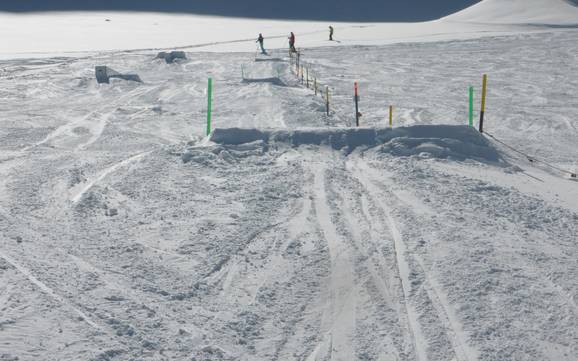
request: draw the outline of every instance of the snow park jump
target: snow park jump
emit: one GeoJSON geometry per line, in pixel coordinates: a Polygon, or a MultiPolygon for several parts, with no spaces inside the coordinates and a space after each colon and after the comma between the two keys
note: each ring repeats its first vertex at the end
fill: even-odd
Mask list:
{"type": "Polygon", "coordinates": [[[175,62],[177,60],[183,60],[187,59],[186,54],[184,51],[172,51],[170,52],[159,52],[157,55],[156,59],[164,59],[167,64],[171,64],[175,62]]]}
{"type": "MultiPolygon", "coordinates": [[[[452,3],[465,10],[443,18],[422,18],[423,22],[339,22],[332,18],[346,13],[337,1],[269,2],[280,17],[256,18],[255,0],[209,2],[236,15],[185,13],[175,10],[178,3],[200,6],[207,1],[98,1],[98,12],[81,10],[91,1],[0,1],[0,343],[0,361],[194,361],[578,361],[578,100],[578,6],[563,0],[481,0],[457,0],[452,3]],[[170,65],[156,55],[177,49],[187,55],[170,65]],[[139,75],[143,84],[115,77],[125,72],[139,75]],[[32,7],[31,12],[5,13],[6,6],[32,7]],[[165,12],[138,11],[147,4],[165,12]],[[34,11],[33,4],[40,3],[52,11],[34,11]],[[240,16],[239,8],[249,9],[251,18],[240,16]],[[321,13],[326,21],[303,18],[321,13]],[[125,12],[106,8],[125,4],[125,12]],[[298,17],[287,19],[289,6],[298,17]]],[[[387,3],[387,17],[409,2],[361,0],[349,4],[368,16],[378,14],[376,3],[387,3]]],[[[448,1],[415,0],[410,8],[437,9],[448,1]]]]}
{"type": "Polygon", "coordinates": [[[111,79],[115,78],[124,80],[129,81],[133,81],[141,83],[143,82],[137,74],[122,74],[106,66],[95,66],[95,75],[98,83],[100,84],[104,83],[109,84],[111,79]]]}
{"type": "Polygon", "coordinates": [[[262,141],[265,146],[278,146],[285,144],[294,147],[309,145],[324,145],[336,150],[346,150],[350,152],[361,146],[368,148],[379,146],[398,155],[408,156],[428,152],[436,157],[451,157],[462,160],[467,159],[482,159],[486,161],[498,163],[501,159],[498,153],[482,135],[471,127],[463,126],[450,126],[433,125],[429,126],[416,126],[393,129],[389,128],[345,128],[333,129],[321,128],[288,130],[267,130],[232,128],[220,128],[214,129],[209,138],[213,143],[225,145],[239,145],[262,141]]]}

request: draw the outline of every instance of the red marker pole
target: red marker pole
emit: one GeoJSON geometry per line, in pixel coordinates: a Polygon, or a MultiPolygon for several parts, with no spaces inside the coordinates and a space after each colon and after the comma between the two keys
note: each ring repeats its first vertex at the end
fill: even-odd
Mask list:
{"type": "Polygon", "coordinates": [[[355,113],[356,123],[356,127],[359,127],[359,115],[360,115],[359,111],[359,107],[358,103],[359,99],[358,90],[358,84],[356,81],[354,84],[354,90],[355,94],[354,98],[355,104],[355,109],[356,115],[355,113]]]}

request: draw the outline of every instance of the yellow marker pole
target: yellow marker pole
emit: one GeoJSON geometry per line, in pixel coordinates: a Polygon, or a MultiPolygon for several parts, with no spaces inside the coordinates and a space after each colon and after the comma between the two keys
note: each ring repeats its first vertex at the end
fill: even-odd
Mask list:
{"type": "Polygon", "coordinates": [[[390,106],[389,109],[389,125],[391,129],[393,126],[393,106],[390,106]]]}
{"type": "Polygon", "coordinates": [[[483,78],[482,97],[481,110],[480,114],[479,131],[481,133],[483,133],[483,126],[485,111],[486,102],[487,88],[487,84],[488,76],[484,73],[483,78]]]}

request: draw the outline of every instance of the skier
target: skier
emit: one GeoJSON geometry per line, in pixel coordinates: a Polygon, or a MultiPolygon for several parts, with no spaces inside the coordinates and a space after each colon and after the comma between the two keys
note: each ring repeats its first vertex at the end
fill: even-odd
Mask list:
{"type": "Polygon", "coordinates": [[[260,46],[261,52],[263,54],[267,54],[267,53],[264,47],[264,38],[261,33],[260,33],[258,38],[256,42],[258,42],[260,46]]]}
{"type": "Polygon", "coordinates": [[[290,33],[289,42],[290,52],[297,52],[295,48],[295,36],[293,32],[290,33]]]}
{"type": "Polygon", "coordinates": [[[334,28],[331,26],[329,26],[329,40],[332,41],[333,41],[334,28]]]}

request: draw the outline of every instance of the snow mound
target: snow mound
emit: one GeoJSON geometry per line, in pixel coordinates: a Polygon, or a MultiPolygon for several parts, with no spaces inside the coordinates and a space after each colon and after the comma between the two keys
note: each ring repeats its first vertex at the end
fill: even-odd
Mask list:
{"type": "Polygon", "coordinates": [[[578,8],[574,2],[563,0],[485,0],[464,10],[444,18],[442,20],[462,22],[502,24],[519,24],[536,25],[557,26],[562,27],[569,26],[571,27],[578,26],[578,8]]]}
{"type": "Polygon", "coordinates": [[[373,147],[380,146],[381,151],[399,156],[411,156],[415,155],[435,157],[435,158],[478,159],[494,162],[501,160],[499,154],[479,132],[473,128],[465,126],[439,125],[419,125],[394,129],[386,128],[317,128],[290,130],[267,130],[232,128],[219,128],[214,130],[209,139],[214,143],[226,146],[237,146],[245,144],[259,142],[269,145],[276,145],[287,144],[295,147],[306,145],[328,146],[334,149],[351,151],[358,147],[373,147]]]}
{"type": "Polygon", "coordinates": [[[282,86],[286,86],[286,84],[278,77],[267,77],[265,78],[244,78],[243,77],[242,82],[250,84],[251,83],[268,83],[273,85],[282,86]]]}

